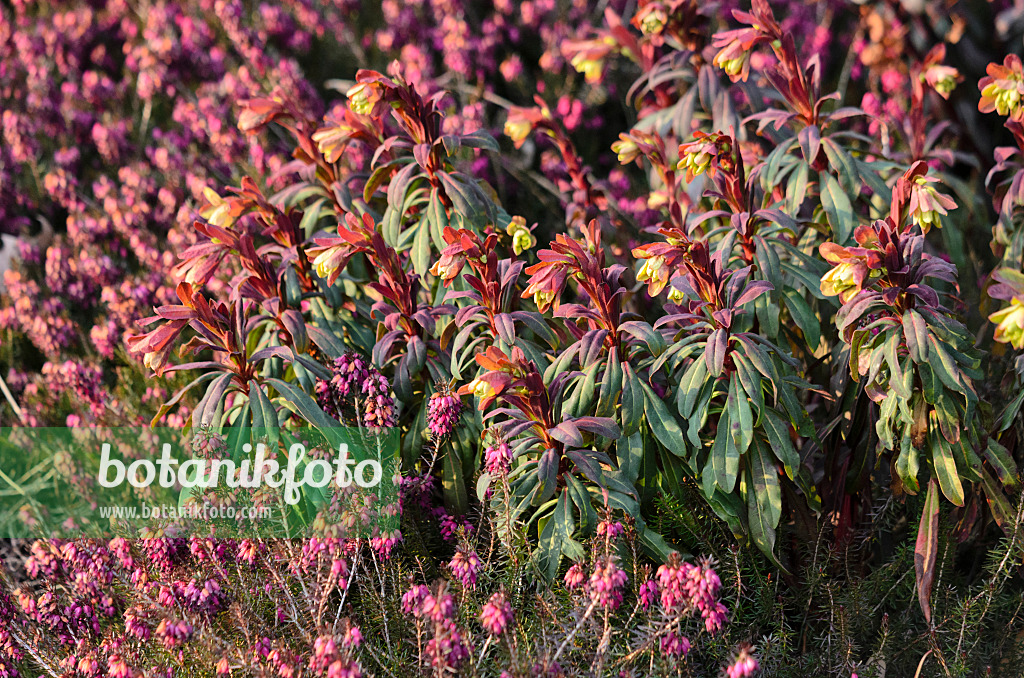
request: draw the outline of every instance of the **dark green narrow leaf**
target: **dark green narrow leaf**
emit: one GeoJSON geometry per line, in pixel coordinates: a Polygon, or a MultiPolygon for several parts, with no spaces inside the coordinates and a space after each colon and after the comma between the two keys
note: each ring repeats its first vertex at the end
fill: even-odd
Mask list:
{"type": "Polygon", "coordinates": [[[706,496],[711,496],[715,486],[730,494],[734,489],[739,471],[740,455],[733,441],[727,412],[723,412],[719,420],[716,436],[707,464],[704,469],[705,476],[703,480],[706,496]]]}
{"type": "Polygon", "coordinates": [[[761,414],[764,409],[763,389],[760,374],[756,372],[749,360],[739,351],[733,353],[733,360],[737,368],[737,374],[744,391],[750,399],[756,414],[755,426],[760,423],[761,414]]]}
{"type": "Polygon", "coordinates": [[[727,403],[730,415],[732,441],[740,454],[746,452],[753,438],[753,419],[749,403],[745,393],[739,384],[738,376],[734,373],[730,379],[727,403]]]}
{"type": "Polygon", "coordinates": [[[639,476],[644,454],[643,435],[639,431],[630,436],[621,436],[616,442],[616,454],[620,470],[627,481],[634,484],[639,476]]]}
{"type": "Polygon", "coordinates": [[[613,347],[610,351],[600,387],[597,406],[597,416],[610,416],[614,414],[616,404],[622,391],[622,383],[623,375],[621,361],[619,360],[617,347],[613,347]]]}
{"type": "Polygon", "coordinates": [[[859,192],[860,178],[856,165],[851,157],[840,144],[827,136],[821,141],[830,166],[835,170],[840,184],[845,192],[849,195],[855,195],[859,192]]]}
{"type": "Polygon", "coordinates": [[[911,438],[910,428],[907,426],[901,441],[901,449],[896,461],[896,470],[908,493],[915,494],[920,490],[917,476],[919,469],[919,454],[917,449],[912,445],[911,438]]]}
{"type": "Polygon", "coordinates": [[[785,570],[774,553],[774,546],[776,538],[776,523],[772,522],[771,516],[759,500],[751,482],[747,490],[747,516],[750,535],[756,546],[777,566],[785,570]]]}
{"type": "Polygon", "coordinates": [[[820,188],[822,205],[832,229],[835,241],[839,244],[845,244],[850,237],[856,225],[856,218],[849,198],[835,178],[828,174],[822,173],[819,177],[821,184],[820,188]]]}
{"type": "Polygon", "coordinates": [[[701,355],[687,368],[682,377],[676,399],[678,413],[685,419],[689,419],[700,395],[701,390],[704,385],[708,373],[706,361],[701,355]]]}
{"type": "Polygon", "coordinates": [[[934,469],[943,493],[949,501],[958,506],[963,506],[964,500],[964,493],[952,452],[947,441],[940,435],[931,434],[931,443],[932,457],[934,469]]]}
{"type": "Polygon", "coordinates": [[[679,456],[685,455],[686,449],[681,428],[676,420],[664,403],[642,379],[637,381],[642,387],[646,405],[646,418],[653,434],[669,451],[679,456]]]}
{"type": "Polygon", "coordinates": [[[783,464],[787,475],[790,479],[794,479],[800,465],[800,458],[792,443],[789,433],[789,423],[772,409],[766,409],[762,420],[764,429],[774,454],[783,464]]]}
{"type": "Polygon", "coordinates": [[[786,207],[789,214],[796,217],[805,198],[809,179],[809,166],[804,162],[798,162],[792,175],[786,183],[786,207]]]}
{"type": "Polygon", "coordinates": [[[752,486],[762,510],[766,512],[770,525],[774,528],[778,526],[782,513],[782,497],[778,474],[773,457],[763,447],[760,443],[756,443],[751,450],[750,458],[751,478],[752,486]]]}
{"type": "Polygon", "coordinates": [[[423,279],[431,266],[431,253],[430,225],[425,218],[418,225],[412,248],[411,255],[414,271],[423,279]]]}
{"type": "Polygon", "coordinates": [[[963,393],[969,393],[962,383],[963,379],[955,362],[934,334],[929,333],[928,338],[929,347],[928,352],[932,359],[928,361],[933,370],[945,386],[951,390],[963,393]]]}
{"type": "Polygon", "coordinates": [[[820,323],[810,307],[800,294],[791,288],[786,288],[783,293],[786,301],[786,305],[794,321],[803,333],[809,348],[813,351],[817,349],[820,339],[820,323]]]}
{"type": "Polygon", "coordinates": [[[642,420],[644,407],[644,393],[641,385],[641,381],[628,363],[623,363],[623,379],[621,401],[622,435],[630,435],[637,430],[642,420]]]}
{"type": "Polygon", "coordinates": [[[1000,481],[1009,488],[1013,489],[1018,485],[1018,481],[1016,477],[1017,469],[1012,456],[1007,448],[994,439],[990,437],[986,447],[982,450],[982,454],[995,471],[1000,481]]]}

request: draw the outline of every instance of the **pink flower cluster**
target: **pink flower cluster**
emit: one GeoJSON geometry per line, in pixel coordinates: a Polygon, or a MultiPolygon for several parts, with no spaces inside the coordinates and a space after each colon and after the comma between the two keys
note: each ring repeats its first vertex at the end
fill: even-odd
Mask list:
{"type": "Polygon", "coordinates": [[[482,608],[480,615],[480,621],[486,631],[493,636],[501,635],[513,619],[512,607],[503,592],[497,592],[492,595],[482,608]]]}
{"type": "Polygon", "coordinates": [[[429,433],[434,440],[444,440],[451,436],[457,425],[463,406],[460,398],[445,388],[431,395],[428,402],[427,419],[429,433]]]}
{"type": "Polygon", "coordinates": [[[628,580],[626,573],[618,566],[617,559],[614,555],[609,555],[596,563],[588,583],[588,591],[591,599],[599,608],[613,610],[617,609],[623,600],[623,590],[628,580]]]}
{"type": "Polygon", "coordinates": [[[464,587],[470,588],[475,587],[478,575],[481,569],[483,564],[476,552],[465,546],[459,546],[449,564],[449,568],[454,576],[461,582],[464,587]]]}
{"type": "Polygon", "coordinates": [[[316,379],[315,392],[318,403],[325,412],[339,421],[344,421],[346,412],[345,404],[355,402],[362,409],[359,413],[362,425],[371,428],[388,428],[396,423],[396,413],[388,379],[375,368],[367,364],[361,356],[350,352],[334,360],[332,367],[333,376],[330,380],[316,379]]]}
{"type": "Polygon", "coordinates": [[[718,598],[721,586],[721,581],[708,560],[698,565],[693,565],[682,560],[677,553],[670,558],[669,562],[660,566],[657,573],[661,604],[665,611],[672,614],[688,609],[699,611],[709,632],[714,633],[721,630],[727,618],[728,611],[718,598]]]}
{"type": "Polygon", "coordinates": [[[442,585],[435,595],[425,585],[415,585],[402,596],[402,611],[420,620],[433,624],[433,636],[428,641],[424,652],[433,667],[457,669],[470,654],[472,648],[454,620],[456,606],[452,596],[444,592],[442,585]]]}

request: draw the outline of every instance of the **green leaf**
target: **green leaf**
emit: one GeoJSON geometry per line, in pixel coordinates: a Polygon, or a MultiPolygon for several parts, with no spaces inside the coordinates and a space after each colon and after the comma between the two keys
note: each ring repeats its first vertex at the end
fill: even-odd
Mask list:
{"type": "Polygon", "coordinates": [[[623,376],[621,360],[619,360],[617,347],[613,347],[610,351],[602,379],[597,406],[597,416],[613,416],[616,403],[622,390],[622,382],[623,376]]]}
{"type": "Polygon", "coordinates": [[[363,200],[369,203],[373,195],[380,186],[389,178],[394,165],[390,164],[386,164],[376,168],[365,184],[363,194],[363,200]]]}
{"type": "Polygon", "coordinates": [[[646,404],[646,418],[653,434],[667,449],[678,456],[683,456],[687,452],[681,428],[676,420],[666,407],[664,401],[656,396],[652,389],[642,380],[637,380],[642,388],[646,404]]]}
{"type": "Polygon", "coordinates": [[[796,217],[805,198],[809,179],[809,166],[804,162],[799,162],[788,181],[786,187],[786,211],[791,215],[796,217]]]}
{"type": "Polygon", "coordinates": [[[731,434],[733,442],[740,454],[746,452],[753,438],[753,419],[748,399],[739,384],[738,376],[734,373],[730,380],[727,398],[727,406],[729,410],[731,434]]]}
{"type": "Polygon", "coordinates": [[[556,576],[561,557],[560,532],[555,529],[555,522],[550,516],[537,521],[540,532],[537,549],[533,553],[542,574],[548,581],[553,581],[556,576]]]}
{"type": "Polygon", "coordinates": [[[640,321],[630,321],[621,324],[620,329],[642,341],[646,344],[651,355],[655,357],[659,356],[666,348],[665,341],[661,334],[651,327],[648,323],[640,321]]]}
{"type": "Polygon", "coordinates": [[[933,357],[929,362],[933,370],[945,386],[951,390],[967,394],[970,391],[963,386],[959,368],[934,334],[928,333],[929,345],[928,354],[933,357]]]}
{"type": "Polygon", "coordinates": [[[431,244],[429,223],[425,220],[419,223],[413,243],[411,254],[411,258],[414,270],[421,278],[425,277],[431,266],[431,244]]]}
{"type": "Polygon", "coordinates": [[[1022,389],[1018,395],[1008,404],[999,417],[999,427],[998,432],[1002,432],[1008,429],[1012,424],[1024,403],[1024,389],[1022,389]]]}
{"type": "Polygon", "coordinates": [[[759,443],[754,445],[750,455],[751,487],[747,489],[754,492],[759,506],[759,510],[764,512],[772,529],[778,526],[782,513],[782,498],[778,475],[773,459],[765,449],[759,443]]]}
{"type": "Polygon", "coordinates": [[[897,473],[907,490],[911,494],[915,494],[920,490],[917,476],[919,469],[919,454],[917,449],[912,444],[911,439],[910,426],[905,428],[903,437],[901,443],[901,449],[896,461],[896,467],[897,473]]]}
{"type": "Polygon", "coordinates": [[[575,399],[576,401],[573,410],[573,416],[582,416],[590,411],[595,396],[597,374],[601,365],[600,362],[596,362],[585,370],[583,378],[579,381],[579,385],[576,390],[575,399]]]}
{"type": "Polygon", "coordinates": [[[689,419],[696,404],[708,375],[707,366],[702,355],[692,362],[682,376],[676,398],[678,413],[685,419],[689,419]]]}
{"type": "Polygon", "coordinates": [[[960,439],[960,435],[961,423],[958,416],[952,399],[944,393],[936,399],[935,411],[941,434],[950,443],[957,443],[960,439]]]}
{"type": "MultiPolygon", "coordinates": [[[[597,525],[598,521],[598,517],[593,505],[590,494],[581,481],[574,474],[565,474],[566,485],[570,496],[574,504],[580,512],[580,529],[584,534],[597,525]]],[[[577,557],[572,559],[579,560],[577,557]]]]}
{"type": "Polygon", "coordinates": [[[773,523],[771,517],[762,502],[758,501],[757,493],[750,486],[747,491],[747,512],[748,526],[751,538],[757,547],[768,557],[771,562],[784,571],[785,569],[778,560],[774,552],[774,546],[776,538],[776,527],[777,523],[773,523]]]}
{"type": "Polygon", "coordinates": [[[622,435],[630,435],[637,430],[643,418],[644,396],[641,381],[635,373],[629,363],[623,363],[623,379],[621,401],[622,435]]]}
{"type": "Polygon", "coordinates": [[[855,163],[851,157],[840,144],[828,137],[821,140],[830,166],[835,170],[840,184],[847,195],[858,195],[860,187],[860,176],[855,163]]]}
{"type": "Polygon", "coordinates": [[[748,396],[757,415],[755,426],[759,424],[761,419],[761,414],[765,407],[761,377],[747,358],[741,352],[735,351],[732,356],[737,369],[737,374],[744,391],[748,396]]]}
{"type": "Polygon", "coordinates": [[[821,184],[821,202],[833,232],[833,236],[836,243],[843,244],[848,241],[856,225],[856,218],[849,198],[834,177],[828,174],[821,173],[819,177],[821,184]]]}
{"type": "Polygon", "coordinates": [[[931,439],[932,459],[934,469],[943,493],[949,501],[958,506],[963,506],[964,500],[964,493],[952,452],[947,441],[940,435],[932,434],[931,439]]]}
{"type": "Polygon", "coordinates": [[[1011,537],[1018,533],[1019,526],[1016,521],[1016,512],[1007,499],[1000,486],[987,470],[982,467],[981,471],[982,483],[985,495],[994,519],[1007,536],[1011,537]]]}
{"type": "Polygon", "coordinates": [[[1018,486],[1017,471],[1016,465],[1010,452],[1001,444],[990,436],[986,447],[982,450],[982,454],[995,471],[1000,481],[1008,488],[1014,489],[1018,486]]]}
{"type": "Polygon", "coordinates": [[[788,477],[793,480],[798,472],[801,462],[800,458],[792,443],[789,433],[789,423],[785,420],[773,409],[766,409],[762,420],[764,429],[774,454],[783,464],[788,477]]]}
{"type": "Polygon", "coordinates": [[[249,380],[249,392],[253,423],[253,427],[257,430],[257,436],[261,433],[267,436],[271,449],[275,448],[278,437],[279,420],[277,412],[266,395],[255,380],[249,380]]]}
{"type": "Polygon", "coordinates": [[[817,349],[820,339],[820,323],[810,307],[800,294],[791,288],[786,288],[783,293],[786,301],[786,305],[793,319],[802,332],[809,348],[813,351],[817,349]]]}
{"type": "Polygon", "coordinates": [[[492,478],[490,474],[486,472],[482,472],[478,478],[476,488],[478,501],[483,502],[485,501],[487,492],[489,488],[492,478]]]}
{"type": "Polygon", "coordinates": [[[465,146],[499,152],[500,148],[496,140],[485,130],[480,129],[473,132],[461,136],[461,144],[465,146]]]}
{"type": "Polygon", "coordinates": [[[740,455],[733,441],[730,430],[728,412],[723,412],[719,419],[718,428],[713,446],[703,473],[702,479],[706,496],[712,496],[715,486],[730,494],[734,490],[739,470],[740,455]]]}
{"type": "Polygon", "coordinates": [[[616,456],[623,476],[630,484],[635,484],[639,475],[644,456],[643,434],[639,431],[629,436],[621,436],[616,442],[616,456]]]}

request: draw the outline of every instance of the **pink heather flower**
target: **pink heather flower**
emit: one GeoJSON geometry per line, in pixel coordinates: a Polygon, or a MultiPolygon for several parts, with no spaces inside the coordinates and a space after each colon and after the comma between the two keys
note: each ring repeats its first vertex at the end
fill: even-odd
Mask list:
{"type": "Polygon", "coordinates": [[[363,424],[369,428],[386,428],[393,427],[397,420],[393,399],[390,394],[390,386],[386,377],[375,370],[364,381],[361,388],[364,401],[363,424]]]}
{"type": "Polygon", "coordinates": [[[440,391],[432,394],[428,403],[427,419],[429,432],[434,440],[445,440],[455,431],[462,408],[461,398],[445,389],[440,391]]]}
{"type": "Polygon", "coordinates": [[[201,428],[193,435],[192,446],[194,451],[202,457],[210,459],[218,458],[225,448],[225,440],[223,436],[206,428],[201,428]]]}
{"type": "Polygon", "coordinates": [[[480,618],[481,623],[486,631],[490,634],[496,636],[501,634],[512,620],[513,615],[511,606],[506,599],[503,593],[497,592],[491,596],[487,603],[485,603],[481,611],[480,618]]]}
{"type": "Polygon", "coordinates": [[[449,568],[465,587],[474,587],[476,583],[478,573],[482,566],[482,562],[475,552],[460,546],[449,564],[449,568]]]}
{"type": "Polygon", "coordinates": [[[602,537],[606,536],[611,541],[613,541],[624,532],[624,528],[621,522],[606,520],[600,522],[597,527],[597,534],[602,537]]]}
{"type": "Polygon", "coordinates": [[[585,582],[585,574],[582,565],[579,563],[575,563],[567,570],[564,580],[566,587],[571,590],[579,588],[585,582]]]}
{"type": "Polygon", "coordinates": [[[345,647],[349,649],[353,649],[357,648],[361,645],[363,638],[360,628],[356,625],[350,622],[342,638],[342,642],[345,647]]]}
{"type": "Polygon", "coordinates": [[[736,658],[732,664],[726,668],[726,674],[728,678],[748,678],[753,675],[759,669],[759,665],[756,659],[749,653],[753,648],[748,647],[744,647],[739,650],[736,658]]]}
{"type": "Polygon", "coordinates": [[[467,520],[450,516],[443,507],[437,507],[432,511],[439,522],[439,527],[442,538],[447,541],[451,541],[459,535],[460,531],[467,535],[473,533],[473,525],[467,520]]]}
{"type": "Polygon", "coordinates": [[[156,630],[156,636],[160,638],[165,648],[169,650],[177,647],[188,641],[192,637],[193,627],[184,620],[174,621],[167,619],[161,621],[156,630]]]}
{"type": "Polygon", "coordinates": [[[231,672],[229,662],[227,657],[222,657],[218,662],[216,666],[216,674],[219,676],[223,676],[230,675],[231,672]]]}
{"type": "MultiPolygon", "coordinates": [[[[428,591],[420,601],[418,606],[411,613],[414,617],[427,619],[435,623],[439,623],[452,617],[455,610],[455,605],[453,597],[449,594],[445,593],[440,593],[437,597],[428,591]]],[[[403,609],[405,609],[405,603],[403,597],[403,609]]]]}
{"type": "Polygon", "coordinates": [[[434,638],[428,641],[425,650],[425,654],[430,660],[431,666],[457,668],[470,654],[471,648],[454,622],[447,618],[442,620],[437,620],[439,624],[439,629],[434,638]]]}
{"type": "Polygon", "coordinates": [[[644,609],[649,609],[652,604],[657,600],[657,593],[658,589],[657,584],[654,580],[649,580],[640,585],[639,598],[641,604],[644,609]]]}
{"type": "Polygon", "coordinates": [[[417,616],[417,612],[425,599],[429,594],[429,589],[424,585],[415,585],[402,596],[401,602],[403,612],[417,616]]]}
{"type": "Polygon", "coordinates": [[[337,419],[341,419],[343,403],[350,401],[354,396],[358,395],[363,385],[371,375],[371,371],[362,357],[355,353],[349,352],[336,359],[332,366],[333,377],[329,380],[318,379],[315,388],[318,403],[325,412],[337,419]]]}
{"type": "Polygon", "coordinates": [[[673,629],[660,638],[660,646],[662,653],[668,657],[677,658],[685,657],[688,653],[690,649],[690,642],[686,637],[678,634],[673,629]]]}
{"type": "Polygon", "coordinates": [[[385,560],[389,558],[395,546],[403,541],[403,536],[400,530],[396,529],[393,532],[370,538],[369,542],[371,547],[385,560]]]}
{"type": "Polygon", "coordinates": [[[589,581],[589,591],[591,599],[600,607],[615,610],[621,602],[623,597],[622,589],[628,580],[626,573],[617,566],[616,556],[609,556],[602,562],[597,563],[589,581]]]}
{"type": "Polygon", "coordinates": [[[503,476],[507,473],[510,467],[512,458],[512,452],[508,444],[503,441],[487,447],[484,454],[485,460],[485,468],[487,472],[493,475],[503,476]]]}

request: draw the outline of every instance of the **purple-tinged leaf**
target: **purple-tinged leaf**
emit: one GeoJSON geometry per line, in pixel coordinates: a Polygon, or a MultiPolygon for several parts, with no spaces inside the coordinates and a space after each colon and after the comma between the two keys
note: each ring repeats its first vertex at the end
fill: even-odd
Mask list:
{"type": "Polygon", "coordinates": [[[292,360],[292,352],[289,348],[282,346],[274,346],[261,349],[250,356],[249,361],[254,364],[262,362],[272,357],[279,357],[291,362],[292,360]]]}
{"type": "Polygon", "coordinates": [[[548,430],[548,434],[554,439],[568,446],[575,447],[582,447],[584,444],[584,439],[578,426],[571,420],[567,420],[548,430]]]}
{"type": "Polygon", "coordinates": [[[918,600],[927,622],[931,625],[931,615],[930,600],[935,571],[938,547],[939,511],[938,489],[936,481],[933,477],[929,482],[918,533],[915,551],[915,568],[917,583],[918,600]]]}
{"type": "Polygon", "coordinates": [[[707,344],[704,356],[709,372],[715,377],[720,376],[724,368],[724,363],[728,346],[728,335],[726,330],[721,328],[714,331],[709,338],[707,344]]]}
{"type": "Polygon", "coordinates": [[[617,440],[620,436],[620,431],[618,425],[614,419],[603,417],[596,417],[588,416],[578,418],[573,420],[575,424],[580,430],[587,431],[611,440],[617,440]]]}
{"type": "Polygon", "coordinates": [[[628,333],[637,339],[644,342],[647,346],[652,356],[657,357],[665,350],[665,342],[664,337],[647,323],[643,321],[628,321],[620,325],[619,329],[628,333]]]}
{"type": "Polygon", "coordinates": [[[603,474],[600,465],[588,456],[587,451],[581,450],[571,450],[565,453],[565,454],[589,480],[599,485],[603,484],[603,474]]]}
{"type": "Polygon", "coordinates": [[[756,280],[749,283],[744,291],[735,302],[731,305],[735,307],[740,307],[754,300],[761,295],[775,289],[774,285],[768,281],[760,280],[756,280]]]}
{"type": "Polygon", "coordinates": [[[801,129],[798,135],[798,141],[805,160],[808,164],[813,164],[820,150],[821,144],[820,129],[815,125],[807,125],[801,129]]]}
{"type": "Polygon", "coordinates": [[[494,316],[493,322],[499,338],[509,346],[515,345],[516,339],[516,335],[512,317],[506,313],[501,313],[494,316]]]}
{"type": "Polygon", "coordinates": [[[928,360],[928,333],[927,325],[921,315],[911,308],[903,314],[903,331],[911,358],[917,363],[922,363],[928,360]]]}

